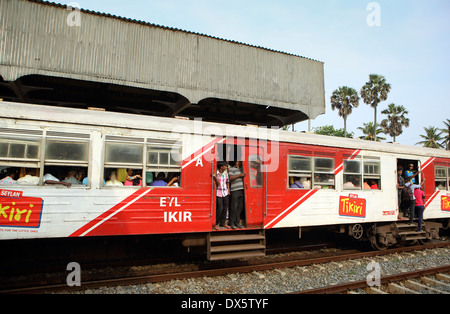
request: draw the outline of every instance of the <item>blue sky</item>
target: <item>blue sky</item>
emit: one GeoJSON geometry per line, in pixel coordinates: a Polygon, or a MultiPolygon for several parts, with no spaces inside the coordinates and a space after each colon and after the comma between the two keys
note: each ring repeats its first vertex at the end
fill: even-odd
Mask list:
{"type": "MultiPolygon", "coordinates": [[[[372,1],[380,4],[381,26],[370,27],[367,23],[369,0],[318,0],[314,1],[292,0],[277,1],[259,0],[236,1],[194,0],[187,1],[175,0],[135,0],[131,1],[113,0],[76,0],[82,8],[131,18],[265,47],[307,57],[325,62],[326,114],[312,121],[313,127],[332,124],[343,128],[343,120],[330,108],[331,93],[340,86],[350,86],[359,91],[368,79],[369,74],[374,73],[384,75],[393,88],[388,100],[380,105],[378,111],[378,122],[382,119],[381,111],[391,103],[405,106],[409,111],[411,126],[396,140],[403,144],[413,145],[420,140],[419,135],[424,133],[423,128],[429,126],[444,127],[442,121],[450,118],[450,57],[450,1],[446,0],[388,0],[372,1]]],[[[373,120],[373,109],[361,101],[360,105],[348,119],[348,130],[360,136],[360,131],[356,128],[373,120]]],[[[308,124],[304,122],[297,125],[295,130],[307,130],[308,124]]],[[[61,1],[66,4],[73,1],[61,1]]]]}

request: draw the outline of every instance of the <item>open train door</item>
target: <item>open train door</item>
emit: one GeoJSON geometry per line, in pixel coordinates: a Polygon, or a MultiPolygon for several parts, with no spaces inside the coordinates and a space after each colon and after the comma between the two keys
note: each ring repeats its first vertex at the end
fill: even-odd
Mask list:
{"type": "Polygon", "coordinates": [[[263,163],[264,159],[264,151],[262,147],[257,146],[257,142],[249,141],[248,145],[245,146],[245,156],[243,164],[244,170],[248,175],[244,178],[246,207],[246,220],[248,228],[257,228],[259,229],[263,227],[265,208],[265,193],[266,181],[265,168],[263,163]]]}
{"type": "Polygon", "coordinates": [[[244,200],[244,215],[241,216],[243,224],[252,229],[262,229],[263,225],[265,209],[266,179],[264,168],[264,149],[260,146],[256,140],[240,139],[234,139],[220,144],[216,144],[217,158],[215,162],[224,161],[231,163],[238,161],[243,161],[243,171],[247,174],[244,180],[244,187],[245,191],[244,200]]]}
{"type": "Polygon", "coordinates": [[[208,234],[206,239],[208,260],[212,261],[251,257],[264,256],[266,253],[266,248],[265,233],[263,229],[263,225],[265,209],[265,196],[266,178],[264,169],[264,149],[258,146],[256,141],[244,139],[233,139],[216,145],[217,153],[217,161],[226,161],[231,163],[235,161],[243,161],[243,170],[247,174],[244,179],[245,201],[245,217],[241,216],[243,224],[247,225],[245,229],[229,230],[218,230],[208,234]]]}

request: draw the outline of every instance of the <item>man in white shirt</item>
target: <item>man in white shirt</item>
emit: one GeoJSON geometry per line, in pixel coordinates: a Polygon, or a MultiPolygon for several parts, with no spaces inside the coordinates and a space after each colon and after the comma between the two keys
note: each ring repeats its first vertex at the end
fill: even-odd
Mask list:
{"type": "Polygon", "coordinates": [[[39,185],[40,178],[36,176],[36,169],[32,168],[27,168],[26,171],[26,175],[23,177],[17,180],[17,184],[24,185],[39,185]]]}
{"type": "Polygon", "coordinates": [[[71,183],[66,182],[62,182],[51,174],[50,173],[48,173],[43,176],[44,184],[49,185],[63,185],[69,188],[70,186],[71,188],[71,183]]]}

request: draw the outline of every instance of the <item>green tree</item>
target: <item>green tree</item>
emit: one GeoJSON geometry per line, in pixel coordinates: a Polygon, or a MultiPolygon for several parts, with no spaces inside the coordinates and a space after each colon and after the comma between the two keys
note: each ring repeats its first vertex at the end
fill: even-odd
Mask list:
{"type": "Polygon", "coordinates": [[[331,104],[332,110],[338,110],[338,115],[344,119],[344,137],[347,137],[347,118],[352,112],[353,108],[357,108],[359,105],[359,97],[357,92],[355,89],[345,86],[343,86],[334,91],[331,98],[331,104]]]}
{"type": "Polygon", "coordinates": [[[388,108],[381,113],[389,116],[381,122],[381,126],[384,130],[384,134],[389,134],[393,139],[394,142],[396,142],[396,137],[400,136],[403,132],[403,127],[409,128],[410,120],[406,116],[409,112],[402,106],[397,106],[393,103],[388,106],[388,108]]]}
{"type": "Polygon", "coordinates": [[[370,123],[365,123],[364,122],[363,127],[358,127],[359,131],[360,129],[364,135],[358,138],[365,140],[381,142],[379,141],[383,140],[386,140],[386,138],[377,135],[383,133],[383,130],[381,128],[377,127],[375,133],[375,128],[373,122],[368,122],[370,123]]]}
{"type": "MultiPolygon", "coordinates": [[[[374,110],[374,120],[373,124],[377,127],[377,109],[379,102],[387,100],[389,92],[391,91],[391,85],[387,83],[384,76],[375,74],[371,74],[369,77],[369,81],[362,87],[361,92],[361,97],[366,104],[371,106],[374,110]]],[[[377,141],[377,134],[375,134],[374,140],[377,141]]]]}
{"type": "Polygon", "coordinates": [[[443,137],[441,137],[442,133],[439,129],[431,126],[428,128],[424,127],[425,133],[424,135],[419,136],[425,140],[416,143],[416,145],[423,145],[423,147],[434,148],[440,148],[444,146],[439,142],[443,140],[443,137]]]}
{"type": "Polygon", "coordinates": [[[349,133],[346,134],[345,130],[343,129],[335,129],[334,126],[330,125],[325,125],[327,126],[317,127],[319,128],[314,128],[314,132],[315,134],[331,136],[340,137],[354,137],[354,133],[353,132],[349,133]]]}
{"type": "Polygon", "coordinates": [[[442,146],[446,148],[448,150],[450,150],[450,119],[446,119],[448,120],[443,122],[446,126],[446,128],[442,129],[442,131],[444,134],[444,140],[442,144],[442,146]]]}

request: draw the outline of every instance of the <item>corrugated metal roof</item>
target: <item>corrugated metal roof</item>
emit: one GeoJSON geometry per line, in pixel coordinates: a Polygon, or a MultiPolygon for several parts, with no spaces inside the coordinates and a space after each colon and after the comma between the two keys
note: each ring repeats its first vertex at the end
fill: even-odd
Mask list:
{"type": "MultiPolygon", "coordinates": [[[[84,13],[100,16],[106,17],[123,21],[136,24],[168,30],[201,36],[218,40],[236,44],[242,45],[274,52],[297,57],[304,58],[313,61],[324,63],[324,62],[303,56],[298,55],[289,53],[260,46],[253,45],[232,40],[217,37],[202,33],[199,33],[181,29],[156,24],[140,20],[133,19],[106,13],[99,12],[80,8],[80,11],[84,13]]],[[[58,7],[66,9],[68,8],[68,5],[47,1],[38,0],[27,0],[27,1],[50,6],[58,7]]]]}
{"type": "Polygon", "coordinates": [[[170,116],[201,117],[210,121],[232,120],[239,124],[276,125],[280,126],[314,118],[325,112],[324,63],[290,54],[177,29],[86,10],[81,10],[81,25],[70,25],[69,18],[76,17],[67,5],[38,0],[0,0],[0,78],[6,83],[0,83],[0,95],[9,100],[81,107],[103,106],[109,110],[138,112],[144,114],[170,116]]]}

